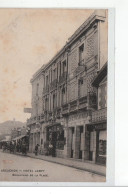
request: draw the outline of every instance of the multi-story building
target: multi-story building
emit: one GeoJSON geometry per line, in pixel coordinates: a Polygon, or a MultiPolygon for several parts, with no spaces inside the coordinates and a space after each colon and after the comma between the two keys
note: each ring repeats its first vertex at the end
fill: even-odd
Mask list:
{"type": "Polygon", "coordinates": [[[96,89],[97,91],[97,109],[92,111],[92,119],[90,124],[88,124],[87,128],[89,139],[89,146],[90,160],[92,160],[99,163],[105,164],[106,162],[106,157],[107,133],[107,63],[105,63],[105,64],[101,69],[98,74],[93,81],[92,84],[96,89]]]}
{"type": "Polygon", "coordinates": [[[32,114],[30,119],[28,119],[27,124],[31,128],[30,137],[30,151],[34,151],[34,148],[37,143],[40,145],[41,152],[45,154],[49,154],[48,149],[51,144],[54,155],[58,157],[65,157],[86,160],[96,160],[90,155],[88,126],[92,121],[92,112],[97,109],[97,88],[91,84],[92,82],[100,70],[107,60],[107,15],[106,10],[96,10],[75,32],[69,39],[65,46],[49,61],[49,63],[41,67],[34,75],[31,81],[32,85],[32,114]]]}

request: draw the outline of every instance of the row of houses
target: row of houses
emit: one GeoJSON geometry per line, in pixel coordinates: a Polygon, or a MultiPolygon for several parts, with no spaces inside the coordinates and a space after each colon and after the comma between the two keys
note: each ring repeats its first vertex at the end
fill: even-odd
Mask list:
{"type": "Polygon", "coordinates": [[[10,150],[10,145],[15,144],[15,151],[17,150],[16,148],[18,143],[19,145],[19,142],[21,146],[23,143],[27,146],[26,147],[28,151],[29,143],[29,128],[25,127],[27,126],[19,127],[15,127],[15,126],[11,129],[11,133],[7,135],[3,136],[3,137],[0,142],[0,149],[2,149],[4,145],[4,149],[6,146],[6,150],[10,151],[8,150],[10,150]]]}
{"type": "Polygon", "coordinates": [[[27,125],[30,129],[29,146],[29,151],[34,152],[35,147],[38,143],[40,146],[40,154],[49,154],[48,149],[51,144],[53,148],[55,157],[69,158],[78,159],[82,161],[90,161],[102,164],[106,164],[106,155],[107,129],[106,125],[107,115],[107,35],[106,31],[107,21],[107,10],[96,10],[75,32],[68,40],[62,49],[46,64],[41,67],[33,76],[31,80],[32,88],[32,109],[31,116],[27,121],[27,125]]]}

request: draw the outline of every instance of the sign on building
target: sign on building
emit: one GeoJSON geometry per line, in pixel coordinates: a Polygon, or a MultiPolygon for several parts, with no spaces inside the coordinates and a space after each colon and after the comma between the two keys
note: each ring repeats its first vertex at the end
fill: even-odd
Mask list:
{"type": "Polygon", "coordinates": [[[32,108],[24,108],[24,112],[27,113],[32,113],[32,108]]]}

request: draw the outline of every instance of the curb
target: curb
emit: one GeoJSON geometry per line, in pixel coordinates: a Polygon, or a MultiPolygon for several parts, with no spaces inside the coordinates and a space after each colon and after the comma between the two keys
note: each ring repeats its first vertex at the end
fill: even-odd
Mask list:
{"type": "Polygon", "coordinates": [[[49,162],[58,164],[70,167],[77,169],[82,170],[93,173],[98,175],[106,177],[105,176],[107,175],[104,173],[100,172],[86,168],[79,167],[74,165],[66,164],[56,161],[52,161],[47,159],[36,157],[28,155],[27,154],[28,157],[42,160],[49,162]]]}
{"type": "MultiPolygon", "coordinates": [[[[31,158],[42,160],[53,163],[59,164],[65,166],[70,167],[81,170],[96,174],[102,176],[106,177],[106,174],[102,172],[96,171],[91,169],[79,167],[74,165],[62,163],[57,161],[52,161],[44,158],[36,157],[32,156],[28,154],[27,155],[23,155],[19,153],[14,153],[14,155],[18,155],[23,157],[24,156],[31,158]]],[[[5,151],[4,153],[6,153],[5,151]]]]}

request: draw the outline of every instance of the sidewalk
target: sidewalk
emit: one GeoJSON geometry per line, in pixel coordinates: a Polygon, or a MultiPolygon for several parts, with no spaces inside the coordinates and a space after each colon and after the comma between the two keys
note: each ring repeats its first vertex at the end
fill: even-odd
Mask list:
{"type": "MultiPolygon", "coordinates": [[[[35,156],[35,154],[33,153],[27,153],[27,155],[24,155],[31,158],[39,159],[50,162],[63,165],[74,168],[86,171],[100,175],[105,176],[106,176],[106,167],[101,165],[96,164],[88,162],[89,161],[84,161],[84,162],[69,158],[59,158],[50,156],[40,155],[35,156]]],[[[18,155],[23,156],[22,153],[15,152],[17,153],[14,154],[18,155]]],[[[0,151],[2,152],[1,149],[0,151]]],[[[4,152],[7,153],[9,152],[4,152]]]]}
{"type": "Polygon", "coordinates": [[[87,162],[85,160],[84,162],[72,159],[62,158],[53,157],[49,156],[41,155],[35,156],[35,154],[33,153],[28,153],[27,156],[30,156],[28,157],[44,160],[50,162],[51,162],[67,166],[82,170],[83,170],[97,174],[104,176],[106,176],[106,167],[101,165],[96,164],[87,162]]]}

